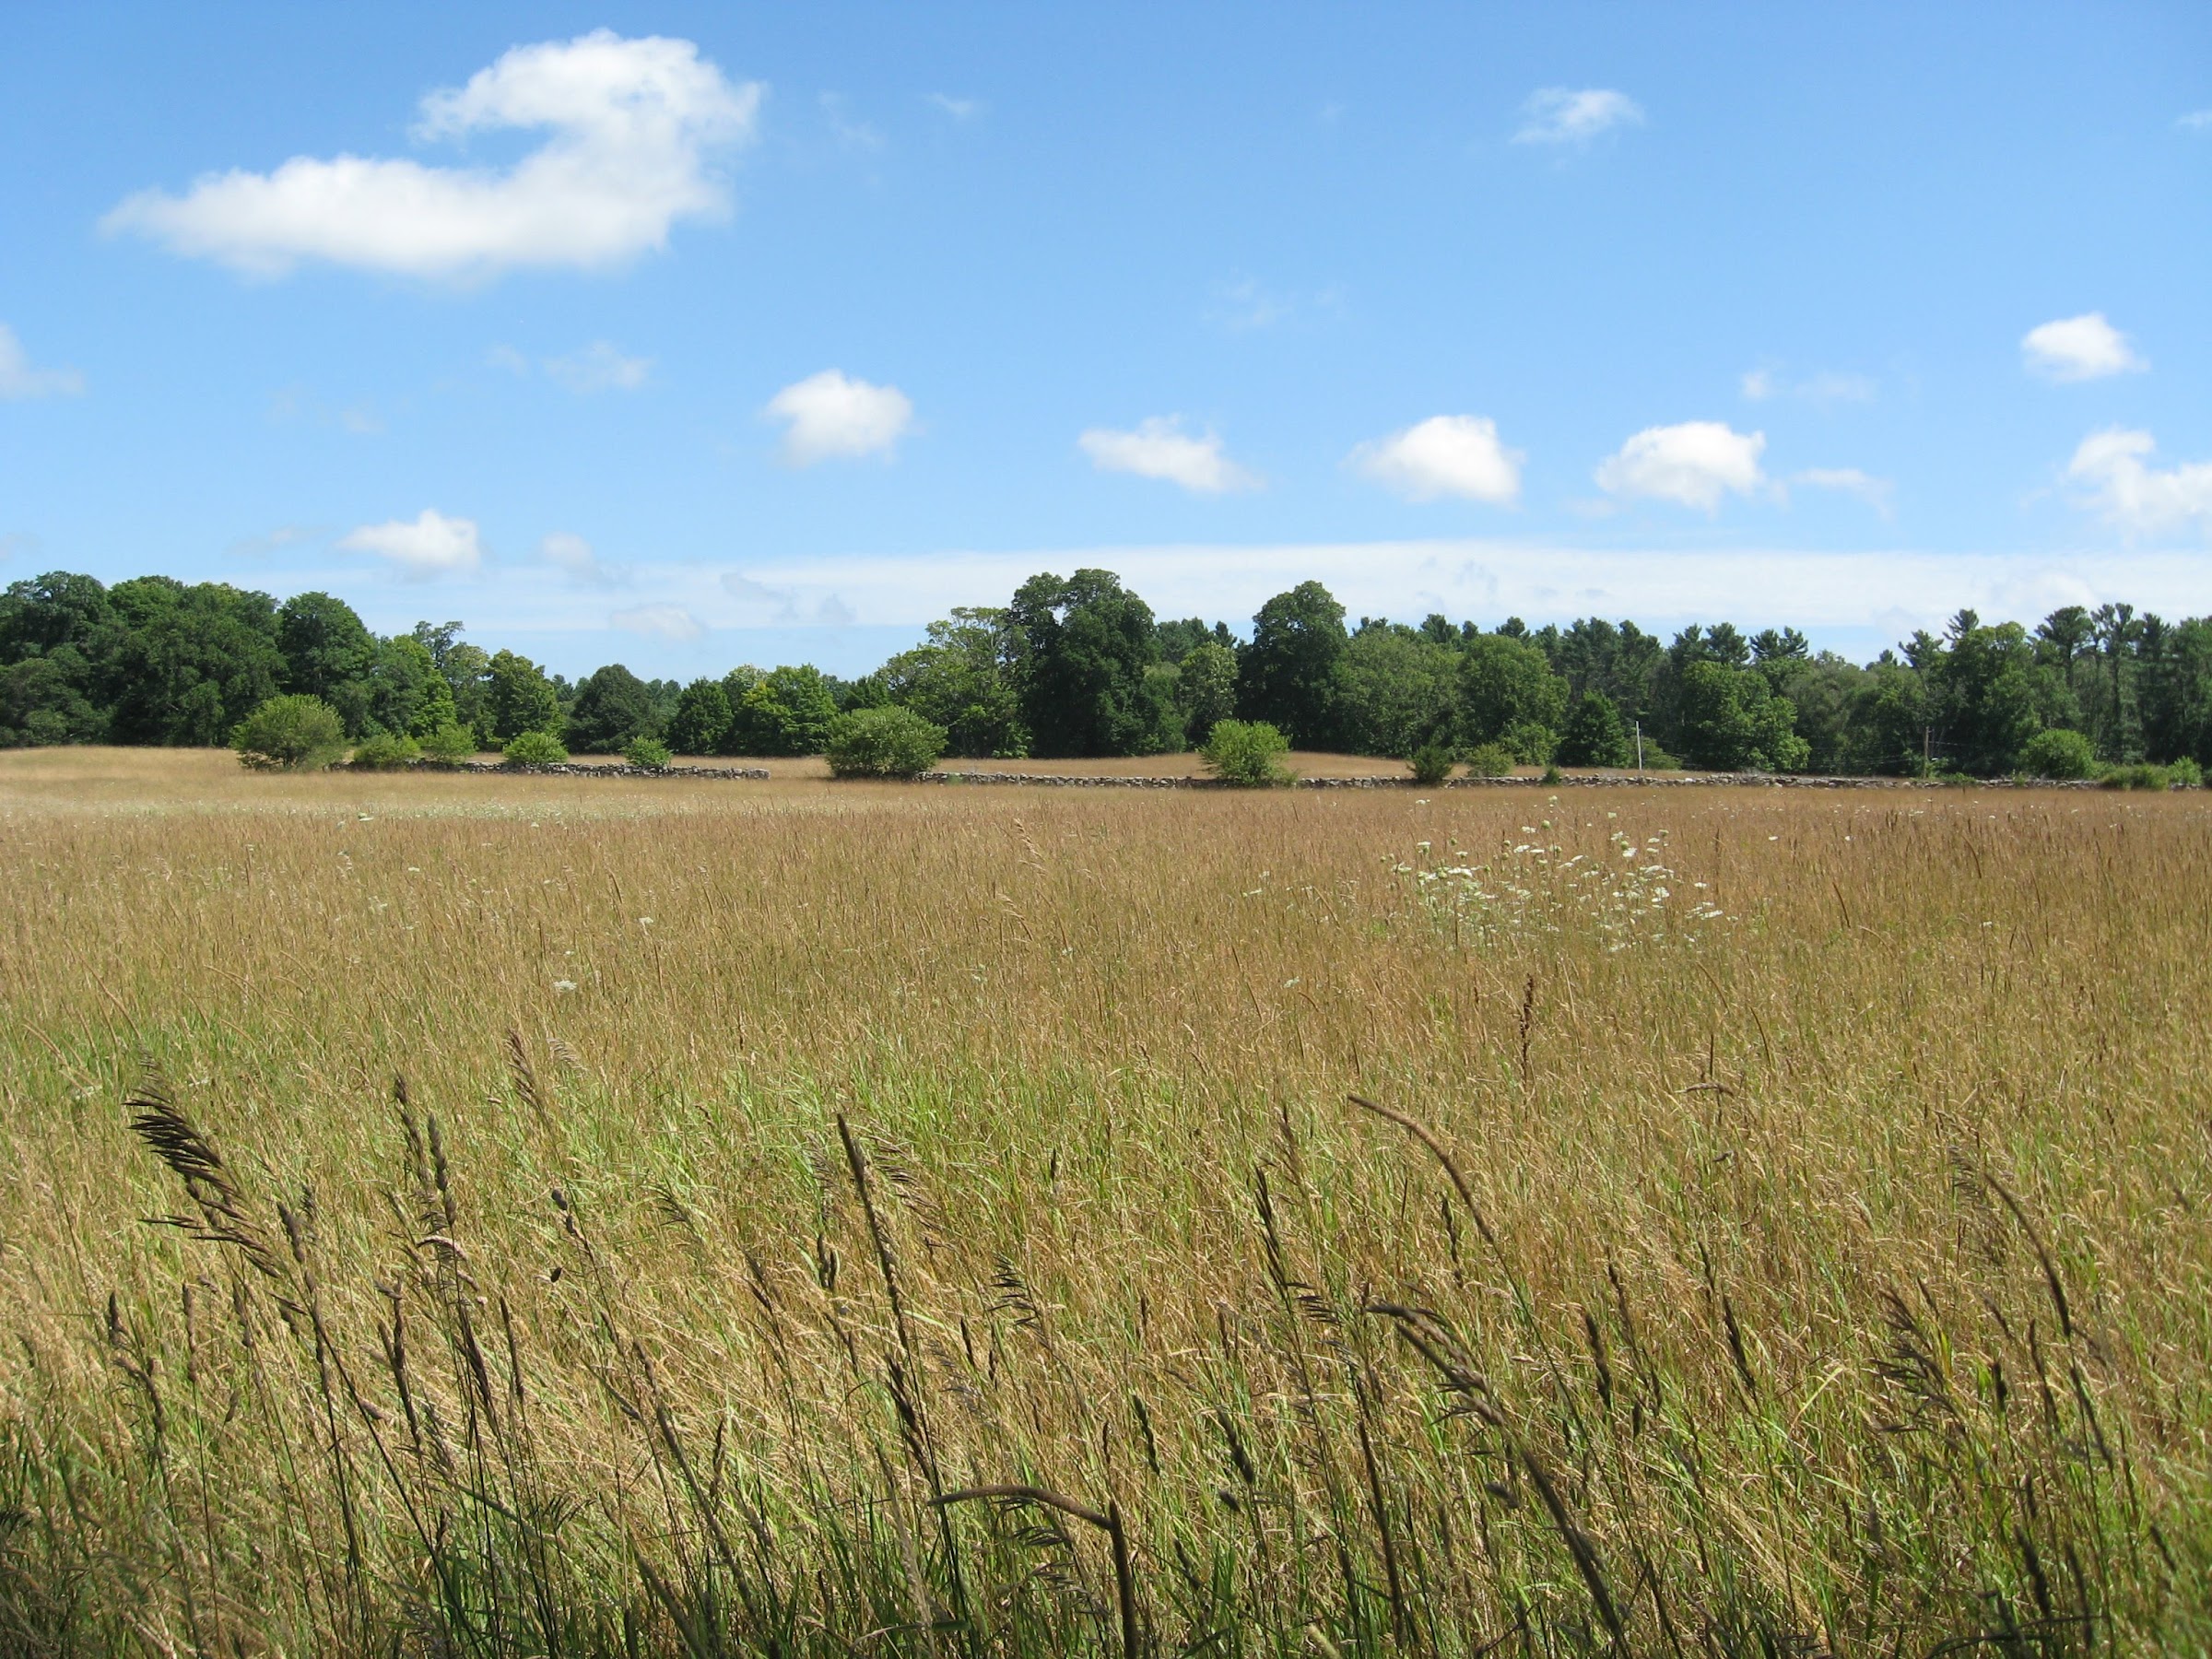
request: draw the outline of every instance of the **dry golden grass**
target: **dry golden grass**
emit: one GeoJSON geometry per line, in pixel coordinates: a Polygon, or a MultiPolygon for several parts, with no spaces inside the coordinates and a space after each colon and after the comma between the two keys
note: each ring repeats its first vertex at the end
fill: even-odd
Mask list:
{"type": "Polygon", "coordinates": [[[0,1061],[13,1180],[0,1203],[7,1343],[0,1346],[0,1631],[25,1652],[1027,1652],[1120,1644],[1122,1582],[1140,1646],[1230,1651],[1919,1651],[1973,1637],[2040,1653],[2201,1645],[2212,1630],[2212,1302],[2209,797],[1979,791],[1192,794],[407,776],[246,777],[223,756],[53,751],[0,757],[0,1061]],[[205,1133],[229,1174],[188,1193],[132,1133],[137,1113],[205,1133]],[[930,1500],[1013,1483],[1074,1499],[1128,1541],[1125,1582],[1102,1529],[1033,1502],[930,1500]],[[1578,872],[1671,890],[1658,922],[1578,872]]]}

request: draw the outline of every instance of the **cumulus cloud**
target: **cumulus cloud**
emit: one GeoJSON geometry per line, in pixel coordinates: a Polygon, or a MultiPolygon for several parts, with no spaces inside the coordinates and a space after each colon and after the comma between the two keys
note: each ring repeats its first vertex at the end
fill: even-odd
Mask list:
{"type": "Polygon", "coordinates": [[[630,607],[612,613],[608,621],[616,629],[647,637],[677,641],[687,641],[700,639],[706,631],[703,625],[680,605],[656,604],[630,607]]]}
{"type": "Polygon", "coordinates": [[[1870,475],[1858,468],[1833,468],[1816,467],[1802,470],[1790,476],[1791,484],[1840,492],[1855,496],[1886,518],[1888,514],[1893,486],[1891,481],[1870,475]]]}
{"type": "Polygon", "coordinates": [[[306,259],[421,277],[485,277],[512,267],[606,267],[664,246],[676,221],[724,216],[728,192],[711,163],[718,149],[751,137],[763,89],[757,82],[733,86],[689,41],[656,37],[626,40],[604,29],[573,40],[515,47],[460,88],[438,90],[424,98],[415,136],[426,142],[514,129],[547,132],[546,141],[509,169],[428,166],[410,159],[295,157],[267,174],[240,170],[203,176],[180,196],[155,188],[129,196],[104,218],[103,229],[142,234],[182,255],[212,259],[255,276],[278,276],[306,259]]]}
{"type": "Polygon", "coordinates": [[[788,464],[804,467],[824,460],[892,452],[900,438],[912,429],[913,411],[911,400],[895,386],[876,385],[830,368],[784,388],[765,407],[767,417],[787,423],[781,452],[788,464]]]}
{"type": "Polygon", "coordinates": [[[1512,504],[1518,498],[1524,453],[1503,446],[1493,420],[1483,417],[1439,415],[1383,438],[1359,445],[1350,455],[1351,464],[1367,477],[1411,500],[1423,502],[1448,494],[1503,506],[1512,504]]]}
{"type": "Polygon", "coordinates": [[[434,509],[427,509],[413,521],[398,520],[356,528],[336,544],[344,550],[365,552],[390,560],[409,576],[422,577],[472,571],[480,564],[482,552],[477,525],[473,520],[447,516],[434,509]]]}
{"type": "Polygon", "coordinates": [[[56,395],[80,395],[85,388],[82,375],[73,368],[44,369],[33,367],[14,332],[8,325],[0,323],[0,401],[21,401],[56,395]]]}
{"type": "Polygon", "coordinates": [[[2212,461],[2182,464],[2162,470],[2148,464],[2156,443],[2148,431],[2112,428],[2089,435],[2078,447],[2066,468],[2065,478],[2083,488],[2081,501],[2115,526],[2133,533],[2152,534],[2193,524],[2212,532],[2212,461]]]}
{"type": "Polygon", "coordinates": [[[1217,494],[1259,487],[1258,477],[1228,459],[1221,439],[1210,429],[1200,437],[1182,432],[1181,416],[1144,418],[1134,431],[1095,428],[1083,431],[1077,443],[1099,470],[1120,472],[1172,482],[1194,493],[1217,494]]]}
{"type": "Polygon", "coordinates": [[[1532,94],[1523,106],[1524,124],[1514,134],[1513,142],[1520,144],[1580,145],[1588,143],[1607,131],[1624,125],[1641,124],[1645,118],[1641,107],[1625,94],[1614,89],[1547,88],[1532,94]]]}
{"type": "Polygon", "coordinates": [[[2057,382],[2079,382],[2147,370],[2149,365],[2135,352],[2126,335],[2112,326],[2101,312],[2092,312],[2075,317],[2049,322],[2031,330],[2020,341],[2026,368],[2044,377],[2057,382]]]}
{"type": "Polygon", "coordinates": [[[1595,482],[1610,495],[1669,500],[1711,512],[1727,493],[1751,495],[1766,483],[1759,463],[1766,443],[1763,432],[1741,434],[1721,422],[1695,421],[1642,429],[1596,468],[1595,482]]]}

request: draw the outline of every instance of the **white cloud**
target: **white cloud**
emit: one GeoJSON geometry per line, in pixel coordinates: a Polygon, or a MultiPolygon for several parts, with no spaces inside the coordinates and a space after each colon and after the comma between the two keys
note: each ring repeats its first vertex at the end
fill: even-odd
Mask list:
{"type": "Polygon", "coordinates": [[[1858,468],[1817,468],[1805,469],[1790,476],[1790,483],[1816,488],[1833,490],[1855,496],[1885,518],[1888,516],[1893,487],[1891,481],[1870,475],[1858,468]]]}
{"type": "Polygon", "coordinates": [[[424,142],[512,129],[549,131],[547,140],[510,168],[435,167],[403,159],[294,157],[266,175],[241,170],[202,176],[181,196],[152,189],[129,196],[104,218],[104,229],[141,233],[182,255],[213,259],[253,276],[279,276],[305,259],[424,277],[485,277],[512,267],[604,267],[664,246],[676,220],[724,216],[728,192],[708,159],[715,149],[751,136],[763,90],[757,82],[735,86],[688,41],[657,37],[624,40],[605,29],[570,41],[515,47],[461,88],[438,90],[423,99],[416,136],[424,142]]]}
{"type": "Polygon", "coordinates": [[[1532,94],[1523,106],[1524,124],[1514,135],[1513,142],[1521,144],[1583,145],[1614,127],[1642,124],[1645,115],[1640,105],[1624,94],[1614,89],[1547,88],[1532,94]]]}
{"type": "Polygon", "coordinates": [[[1499,505],[1511,505],[1518,499],[1523,452],[1506,448],[1500,441],[1494,421],[1483,417],[1438,415],[1384,438],[1361,444],[1353,451],[1349,460],[1364,476],[1411,500],[1421,502],[1450,494],[1499,505]]]}
{"type": "Polygon", "coordinates": [[[911,401],[894,386],[870,384],[830,368],[784,388],[766,406],[765,415],[786,423],[782,453],[787,464],[803,466],[831,459],[892,452],[899,439],[912,429],[913,410],[911,401]]]}
{"type": "Polygon", "coordinates": [[[2193,524],[2212,532],[2212,461],[2186,463],[2161,471],[2147,465],[2147,458],[2155,452],[2155,441],[2147,431],[2112,428],[2085,438],[2070,461],[2065,477],[2086,488],[2081,501],[2118,527],[2133,533],[2152,534],[2193,524]]]}
{"type": "Polygon", "coordinates": [[[547,376],[579,394],[611,390],[634,391],[646,384],[653,359],[626,355],[608,341],[600,340],[567,356],[546,359],[543,366],[547,376]]]}
{"type": "Polygon", "coordinates": [[[1228,459],[1220,438],[1210,429],[1201,438],[1182,431],[1180,416],[1144,418],[1134,431],[1095,428],[1083,431],[1077,441],[1096,468],[1173,482],[1193,492],[1213,494],[1258,488],[1261,479],[1228,459]]]}
{"type": "Polygon", "coordinates": [[[397,520],[358,528],[337,542],[341,549],[369,553],[390,560],[408,575],[418,577],[474,571],[482,560],[477,524],[469,519],[450,517],[428,508],[414,521],[397,520]]]}
{"type": "Polygon", "coordinates": [[[0,323],[0,401],[22,401],[54,395],[81,395],[85,388],[84,377],[73,368],[43,369],[32,367],[13,329],[0,323]]]}
{"type": "Polygon", "coordinates": [[[688,641],[700,638],[706,630],[703,625],[680,605],[658,604],[635,606],[614,612],[607,620],[614,628],[642,636],[676,641],[688,641]]]}
{"type": "Polygon", "coordinates": [[[941,92],[928,94],[929,102],[957,122],[964,123],[974,119],[983,113],[986,106],[977,99],[954,97],[941,92]]]}
{"type": "Polygon", "coordinates": [[[2134,351],[2125,335],[2112,327],[2100,312],[2047,323],[2030,330],[2020,341],[2026,368],[2044,377],[2057,382],[2079,382],[2147,370],[2149,365],[2134,351]]]}
{"type": "Polygon", "coordinates": [[[1822,371],[1797,380],[1788,377],[1779,367],[1765,365],[1744,373],[1739,382],[1742,394],[1747,401],[1761,402],[1786,396],[1825,406],[1836,404],[1873,402],[1878,393],[1878,383],[1873,377],[1859,373],[1822,371]]]}
{"type": "Polygon", "coordinates": [[[2198,132],[2212,131],[2212,108],[2188,113],[2179,118],[2175,125],[2183,130],[2198,132]]]}
{"type": "Polygon", "coordinates": [[[757,626],[764,622],[778,625],[850,626],[856,618],[852,608],[835,591],[820,594],[810,610],[803,605],[799,593],[791,587],[771,585],[739,571],[725,571],[719,579],[724,594],[738,604],[747,621],[757,626]]]}
{"type": "Polygon", "coordinates": [[[1766,442],[1763,431],[1742,435],[1721,422],[1695,421],[1642,429],[1596,468],[1595,480],[1607,494],[1670,500],[1712,512],[1727,493],[1751,495],[1766,483],[1759,463],[1766,442]]]}

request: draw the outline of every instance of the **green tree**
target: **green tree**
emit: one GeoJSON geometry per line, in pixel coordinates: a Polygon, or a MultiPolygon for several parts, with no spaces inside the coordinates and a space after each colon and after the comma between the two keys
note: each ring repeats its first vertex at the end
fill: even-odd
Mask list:
{"type": "Polygon", "coordinates": [[[433,674],[426,680],[406,730],[407,735],[419,740],[442,727],[461,725],[451,687],[442,676],[433,674]]]}
{"type": "Polygon", "coordinates": [[[337,712],[317,697],[288,693],[266,700],[236,725],[229,742],[247,767],[316,771],[332,765],[346,753],[346,733],[337,712]]]}
{"type": "Polygon", "coordinates": [[[2033,777],[2055,780],[2077,780],[2088,778],[2097,768],[2094,746],[2084,733],[2053,726],[2038,732],[2022,746],[2019,757],[2020,769],[2033,777]]]}
{"type": "Polygon", "coordinates": [[[368,677],[370,717],[378,727],[397,735],[413,731],[415,716],[432,681],[440,679],[427,647],[410,634],[380,640],[368,677]]]}
{"type": "Polygon", "coordinates": [[[1810,747],[1794,731],[1795,709],[1788,699],[1773,695],[1764,676],[1753,670],[1731,666],[1721,660],[1692,661],[1682,676],[1680,687],[1680,753],[1694,767],[1722,771],[1795,771],[1803,769],[1810,747]]]}
{"type": "Polygon", "coordinates": [[[276,642],[276,605],[269,595],[218,583],[187,584],[156,575],[125,581],[108,590],[116,623],[103,665],[112,707],[112,734],[120,742],[211,747],[220,744],[242,719],[279,691],[286,665],[276,642]]]}
{"type": "Polygon", "coordinates": [[[2189,758],[2203,766],[2212,766],[2212,618],[2196,618],[2160,630],[2157,650],[2146,655],[2143,690],[2143,729],[2146,750],[2150,759],[2164,764],[2189,758]]]}
{"type": "Polygon", "coordinates": [[[657,735],[653,700],[649,686],[621,664],[605,665],[581,682],[567,720],[567,740],[570,747],[590,753],[618,753],[636,737],[657,735]]]}
{"type": "Polygon", "coordinates": [[[1583,691],[1568,713],[1556,758],[1560,764],[1582,767],[1619,768],[1635,764],[1634,747],[1628,728],[1615,704],[1600,691],[1583,691]]]}
{"type": "Polygon", "coordinates": [[[1233,715],[1237,701],[1239,662],[1233,648],[1211,638],[1191,647],[1180,660],[1174,695],[1188,743],[1202,747],[1216,724],[1233,715]]]}
{"type": "Polygon", "coordinates": [[[1974,612],[1963,609],[1953,618],[1940,645],[1924,640],[1914,648],[1925,657],[1938,759],[1959,769],[1983,776],[2006,774],[2017,770],[2023,746],[2044,724],[2060,688],[2054,669],[2039,661],[2036,648],[2019,623],[1983,626],[1974,612]]]}
{"type": "Polygon", "coordinates": [[[733,722],[725,741],[735,754],[769,757],[809,755],[822,753],[830,724],[838,713],[834,690],[827,677],[810,665],[777,667],[745,690],[733,706],[733,722]]]}
{"type": "Polygon", "coordinates": [[[490,727],[488,735],[500,746],[528,731],[558,731],[561,724],[561,704],[555,687],[536,663],[507,649],[493,653],[487,664],[485,712],[490,727]]]}
{"type": "Polygon", "coordinates": [[[681,694],[668,729],[668,741],[676,753],[706,757],[720,752],[732,724],[733,713],[727,694],[720,681],[703,678],[693,681],[681,694]]]}
{"type": "Polygon", "coordinates": [[[1169,684],[1147,672],[1159,659],[1150,608],[1110,571],[1085,569],[1064,580],[1050,573],[1034,576],[1017,592],[1006,618],[1017,639],[1013,675],[1022,717],[1035,753],[1052,758],[1154,754],[1179,748],[1182,735],[1169,684]]]}
{"type": "Polygon", "coordinates": [[[1012,667],[1018,642],[1005,609],[960,607],[930,625],[924,643],[892,657],[877,674],[888,699],[947,730],[949,751],[966,758],[1026,756],[1030,742],[1012,667]]]}
{"type": "Polygon", "coordinates": [[[359,737],[374,724],[372,674],[379,652],[375,639],[348,604],[325,593],[311,592],[293,595],[277,608],[276,643],[285,661],[285,689],[319,698],[338,712],[349,736],[359,737]]]}
{"type": "Polygon", "coordinates": [[[1224,782],[1241,788],[1288,784],[1292,777],[1282,759],[1291,747],[1286,735],[1269,723],[1228,719],[1217,723],[1200,754],[1208,771],[1224,782]]]}
{"type": "Polygon", "coordinates": [[[1341,668],[1349,641],[1343,607],[1323,583],[1309,581],[1267,600],[1254,616],[1253,637],[1240,653],[1239,712],[1245,720],[1270,723],[1299,747],[1310,749],[1334,748],[1341,742],[1341,668]]]}
{"type": "Polygon", "coordinates": [[[1338,664],[1337,734],[1346,747],[1352,753],[1405,758],[1425,744],[1449,737],[1457,714],[1460,654],[1408,628],[1365,620],[1346,646],[1338,664]]]}
{"type": "Polygon", "coordinates": [[[1465,642],[1459,668],[1462,740],[1470,746],[1504,741],[1525,761],[1548,760],[1549,755],[1524,754],[1525,736],[1535,732],[1557,733],[1563,722],[1568,696],[1568,683],[1554,672],[1541,648],[1522,639],[1501,634],[1478,635],[1465,642]]]}

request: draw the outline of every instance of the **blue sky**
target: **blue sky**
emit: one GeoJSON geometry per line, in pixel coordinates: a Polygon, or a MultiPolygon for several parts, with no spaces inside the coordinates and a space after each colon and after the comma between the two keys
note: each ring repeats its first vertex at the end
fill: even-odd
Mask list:
{"type": "Polygon", "coordinates": [[[450,617],[573,674],[611,659],[667,675],[799,658],[865,669],[954,604],[997,603],[1037,569],[1115,568],[1164,614],[1245,618],[1270,592],[1317,576],[1359,614],[1794,622],[1863,654],[1963,605],[2030,620],[2060,603],[2124,599],[2176,616],[2212,606],[2212,6],[430,6],[10,8],[0,89],[0,581],[58,568],[336,591],[383,630],[450,617]]]}

